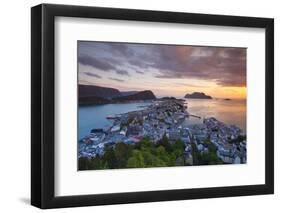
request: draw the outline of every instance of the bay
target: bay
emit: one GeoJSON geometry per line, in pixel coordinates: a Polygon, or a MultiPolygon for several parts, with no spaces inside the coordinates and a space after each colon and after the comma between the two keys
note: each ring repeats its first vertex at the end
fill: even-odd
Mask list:
{"type": "MultiPolygon", "coordinates": [[[[186,99],[187,111],[191,114],[202,117],[200,119],[193,117],[189,117],[186,121],[188,125],[197,124],[202,123],[203,119],[209,117],[214,117],[219,120],[229,125],[234,124],[241,128],[245,134],[246,132],[246,100],[239,100],[209,99],[186,99]]],[[[91,129],[96,128],[105,128],[111,125],[112,121],[105,118],[110,115],[114,115],[142,109],[143,106],[147,106],[152,103],[149,101],[147,102],[122,103],[114,104],[96,105],[86,106],[79,106],[78,115],[78,140],[84,137],[90,133],[91,129]]]]}
{"type": "Polygon", "coordinates": [[[147,106],[151,104],[151,100],[146,102],[141,102],[123,103],[113,104],[97,105],[79,106],[78,115],[78,139],[80,139],[84,137],[89,134],[92,129],[97,128],[105,128],[111,125],[112,121],[108,119],[107,120],[107,116],[119,114],[143,109],[143,106],[147,106]]]}

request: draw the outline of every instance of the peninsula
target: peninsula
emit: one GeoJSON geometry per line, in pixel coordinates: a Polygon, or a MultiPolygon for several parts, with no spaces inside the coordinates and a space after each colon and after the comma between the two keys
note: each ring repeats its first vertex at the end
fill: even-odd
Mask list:
{"type": "Polygon", "coordinates": [[[235,164],[246,163],[246,137],[240,128],[234,125],[227,125],[213,117],[204,118],[202,124],[186,125],[186,119],[192,115],[188,112],[183,100],[174,99],[154,100],[152,104],[141,110],[132,111],[107,118],[112,120],[112,125],[102,129],[92,129],[90,133],[83,138],[79,140],[78,150],[79,170],[95,169],[136,168],[144,167],[179,166],[204,165],[217,164],[235,164]]]}

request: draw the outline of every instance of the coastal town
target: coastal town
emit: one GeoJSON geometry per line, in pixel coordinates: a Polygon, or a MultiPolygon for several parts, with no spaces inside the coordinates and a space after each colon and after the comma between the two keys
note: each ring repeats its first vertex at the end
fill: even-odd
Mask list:
{"type": "Polygon", "coordinates": [[[169,143],[173,144],[177,141],[182,141],[184,145],[183,157],[187,165],[198,165],[194,155],[195,151],[201,155],[211,152],[215,153],[216,157],[220,160],[221,164],[241,164],[247,162],[246,153],[246,136],[240,128],[234,125],[228,125],[220,121],[213,117],[205,118],[190,114],[187,110],[185,100],[179,99],[167,99],[155,99],[150,105],[146,106],[139,110],[116,115],[110,115],[106,118],[112,121],[111,127],[100,129],[92,129],[90,133],[79,141],[78,146],[78,158],[94,158],[97,156],[103,156],[106,147],[115,147],[117,143],[122,143],[133,146],[138,143],[144,138],[149,138],[150,142],[155,144],[164,137],[168,138],[169,143]],[[198,124],[189,124],[188,118],[192,116],[203,121],[198,124]]]}

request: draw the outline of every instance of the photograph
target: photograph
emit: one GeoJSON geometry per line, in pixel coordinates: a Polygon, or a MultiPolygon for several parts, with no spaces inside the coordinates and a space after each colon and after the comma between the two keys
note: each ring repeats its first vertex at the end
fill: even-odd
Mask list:
{"type": "Polygon", "coordinates": [[[247,91],[246,80],[247,58],[247,48],[241,47],[224,47],[160,44],[132,43],[89,41],[77,41],[78,97],[78,171],[89,170],[162,167],[185,166],[240,164],[247,164],[246,113],[247,91]]]}
{"type": "MultiPolygon", "coordinates": [[[[154,8],[151,1],[147,8],[139,8],[109,5],[70,5],[45,3],[32,6],[30,14],[31,20],[30,44],[31,61],[23,60],[31,63],[29,79],[30,105],[31,137],[29,154],[31,158],[29,169],[22,167],[24,172],[29,171],[30,182],[30,205],[43,209],[125,204],[157,202],[186,200],[205,199],[246,196],[238,200],[250,211],[265,194],[271,201],[274,195],[274,127],[275,119],[274,104],[274,16],[278,10],[262,13],[249,4],[242,4],[251,9],[244,13],[238,13],[234,10],[221,13],[213,3],[200,5],[203,9],[189,7],[185,10],[171,6],[160,8],[158,3],[154,8]]],[[[8,107],[15,106],[19,109],[20,98],[29,99],[5,92],[11,97],[18,97],[8,107]]],[[[8,78],[6,88],[11,88],[11,82],[23,78],[8,78]]],[[[224,200],[221,210],[229,209],[229,199],[224,200]]],[[[197,201],[192,208],[193,201],[188,204],[194,211],[198,209],[197,201]]],[[[9,113],[11,123],[15,134],[15,124],[9,113]]],[[[272,205],[265,202],[264,209],[272,205]]],[[[228,2],[224,8],[230,8],[228,2]]]]}

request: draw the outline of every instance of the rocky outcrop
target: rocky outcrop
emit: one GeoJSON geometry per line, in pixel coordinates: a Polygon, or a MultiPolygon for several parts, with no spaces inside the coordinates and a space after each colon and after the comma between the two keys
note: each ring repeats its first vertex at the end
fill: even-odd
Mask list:
{"type": "Polygon", "coordinates": [[[195,92],[191,94],[187,94],[183,97],[185,98],[192,99],[212,99],[212,97],[208,95],[204,94],[206,93],[200,92],[195,92]]]}

